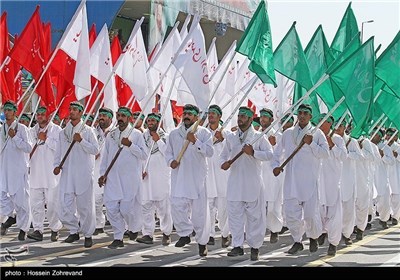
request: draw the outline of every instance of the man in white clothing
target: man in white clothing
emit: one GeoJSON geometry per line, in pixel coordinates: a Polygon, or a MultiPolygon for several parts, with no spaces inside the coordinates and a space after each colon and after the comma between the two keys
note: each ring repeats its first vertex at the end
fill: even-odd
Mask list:
{"type": "Polygon", "coordinates": [[[49,121],[47,114],[47,108],[44,106],[39,106],[36,113],[37,124],[31,130],[32,139],[35,145],[30,155],[30,201],[32,212],[32,222],[34,231],[26,236],[39,242],[43,240],[44,223],[46,216],[51,230],[51,242],[58,241],[58,231],[62,228],[62,224],[58,216],[59,196],[59,191],[58,178],[53,174],[52,169],[56,146],[59,139],[59,135],[61,127],[49,121]]]}
{"type": "Polygon", "coordinates": [[[127,107],[120,107],[117,112],[117,117],[118,127],[109,132],[106,138],[105,146],[102,155],[102,159],[100,167],[100,174],[102,174],[98,181],[99,185],[104,187],[104,202],[106,207],[107,215],[114,232],[114,240],[108,247],[112,249],[124,247],[123,238],[126,224],[128,227],[128,233],[130,240],[136,240],[138,233],[142,227],[142,213],[141,204],[142,198],[141,194],[142,182],[142,166],[143,162],[147,157],[147,149],[142,134],[139,130],[133,128],[130,122],[132,115],[131,110],[127,107]],[[117,160],[113,161],[116,155],[118,156],[117,160]],[[109,170],[108,174],[105,173],[109,170]]]}
{"type": "Polygon", "coordinates": [[[388,128],[386,132],[386,137],[387,141],[391,140],[388,144],[392,151],[395,162],[393,165],[388,166],[389,170],[388,169],[389,175],[389,180],[391,191],[390,201],[391,207],[391,221],[392,225],[397,225],[400,217],[400,158],[399,154],[400,150],[400,146],[398,142],[397,143],[398,137],[398,132],[393,128],[388,128]]]}
{"type": "MultiPolygon", "coordinates": [[[[318,187],[320,203],[323,232],[318,239],[319,245],[323,245],[326,237],[327,236],[329,243],[328,252],[326,253],[330,256],[336,256],[337,247],[341,239],[342,233],[342,209],[340,185],[340,181],[342,172],[343,162],[347,157],[347,152],[343,138],[337,134],[331,134],[331,129],[335,119],[330,115],[327,120],[319,127],[326,137],[329,147],[329,157],[321,159],[321,171],[318,180],[318,187]]],[[[321,114],[320,121],[324,118],[326,114],[321,114]]]]}
{"type": "Polygon", "coordinates": [[[198,126],[193,134],[192,127],[198,119],[199,109],[196,105],[186,104],[183,109],[182,121],[181,125],[171,131],[167,141],[167,148],[165,154],[165,158],[168,165],[172,168],[171,177],[171,205],[172,217],[176,231],[180,238],[174,247],[182,247],[191,242],[190,235],[194,230],[196,234],[195,237],[199,247],[199,255],[202,257],[206,256],[208,252],[206,243],[209,241],[210,227],[210,219],[209,208],[207,204],[206,178],[207,174],[207,162],[206,158],[212,157],[214,152],[212,141],[212,135],[210,131],[204,127],[198,126]],[[180,161],[176,160],[186,140],[190,142],[180,161]]]}
{"type": "Polygon", "coordinates": [[[220,122],[222,114],[222,110],[218,105],[214,104],[208,108],[208,123],[207,127],[213,136],[213,140],[214,154],[209,160],[208,172],[206,184],[207,186],[207,190],[208,202],[210,210],[211,226],[210,236],[208,245],[215,245],[215,233],[216,219],[218,222],[218,227],[221,232],[221,245],[223,249],[230,245],[230,240],[228,223],[226,194],[227,192],[227,183],[229,171],[223,171],[220,167],[220,156],[224,144],[224,140],[230,132],[226,130],[221,130],[221,126],[220,122]]]}
{"type": "Polygon", "coordinates": [[[62,174],[59,180],[60,188],[60,200],[59,217],[64,226],[66,226],[70,232],[69,236],[63,242],[70,243],[80,240],[79,231],[85,236],[84,247],[88,248],[93,245],[92,236],[95,229],[95,209],[93,185],[94,167],[95,155],[99,154],[99,149],[97,140],[93,130],[82,121],[83,107],[81,103],[75,101],[70,103],[69,110],[69,116],[70,120],[64,129],[60,131],[55,154],[53,174],[57,175],[62,174]],[[67,150],[71,151],[67,156],[67,150]],[[70,150],[72,143],[74,143],[70,150]]]}
{"type": "Polygon", "coordinates": [[[142,237],[137,238],[136,242],[147,244],[153,244],[153,236],[155,229],[155,213],[160,220],[160,228],[163,234],[162,245],[167,246],[171,243],[170,235],[172,231],[173,225],[171,213],[170,196],[171,169],[165,163],[165,157],[166,141],[168,134],[161,128],[157,131],[161,119],[161,115],[154,113],[149,113],[146,119],[147,128],[143,134],[148,153],[151,154],[149,159],[147,168],[144,172],[143,176],[142,207],[143,218],[142,237]]]}
{"type": "Polygon", "coordinates": [[[0,147],[0,189],[1,193],[0,202],[0,217],[8,217],[6,221],[1,221],[1,234],[5,235],[9,227],[16,223],[16,227],[20,229],[18,239],[23,242],[29,229],[31,221],[31,212],[29,200],[29,180],[28,176],[29,156],[33,145],[27,127],[16,122],[17,105],[11,101],[6,101],[3,108],[6,121],[3,125],[1,130],[0,147]],[[15,209],[16,217],[12,216],[15,209]]]}
{"type": "Polygon", "coordinates": [[[342,137],[345,143],[347,150],[347,157],[343,161],[342,175],[340,179],[340,185],[342,204],[342,236],[346,245],[352,245],[351,235],[353,231],[355,223],[355,211],[356,189],[356,162],[364,159],[357,140],[346,134],[345,132],[347,121],[343,120],[339,127],[335,131],[338,135],[342,137]]]}
{"type": "Polygon", "coordinates": [[[385,132],[381,128],[371,140],[379,149],[381,160],[377,161],[375,166],[376,166],[374,181],[377,193],[376,202],[376,210],[379,214],[379,222],[383,229],[387,229],[388,227],[387,223],[389,219],[391,210],[390,203],[391,190],[390,186],[389,175],[389,166],[394,166],[395,160],[393,153],[391,149],[387,144],[384,138],[385,132]]]}
{"type": "Polygon", "coordinates": [[[106,219],[105,215],[103,211],[104,201],[103,197],[104,195],[104,188],[100,188],[96,179],[97,179],[101,176],[100,171],[100,165],[102,156],[102,152],[104,147],[106,137],[110,130],[114,114],[114,112],[110,109],[105,107],[99,108],[98,121],[98,125],[95,129],[95,133],[99,144],[99,148],[100,152],[96,156],[94,172],[94,182],[95,206],[96,224],[96,228],[93,235],[97,235],[104,232],[104,228],[106,219]]]}
{"type": "Polygon", "coordinates": [[[228,180],[227,195],[228,221],[232,237],[232,243],[233,249],[226,255],[233,257],[243,255],[244,233],[246,230],[246,240],[251,248],[250,260],[255,261],[259,259],[259,249],[262,245],[265,236],[266,220],[264,185],[262,175],[262,161],[271,160],[273,155],[272,146],[264,136],[261,136],[261,132],[256,131],[252,125],[252,121],[254,113],[249,107],[243,106],[239,108],[237,124],[238,124],[238,130],[227,136],[221,156],[221,167],[224,171],[230,169],[228,180]],[[230,161],[240,152],[244,153],[234,162],[230,161]]]}
{"type": "MultiPolygon", "coordinates": [[[[282,195],[282,186],[283,180],[281,176],[277,177],[274,176],[272,171],[271,162],[262,162],[262,175],[265,187],[266,215],[266,227],[271,231],[270,239],[270,243],[276,243],[278,240],[278,235],[281,230],[283,226],[282,205],[283,196],[282,195]]],[[[264,131],[269,128],[274,120],[273,113],[271,109],[264,108],[260,110],[260,115],[261,131],[264,131]]],[[[274,136],[275,132],[275,128],[271,128],[265,135],[265,136],[274,148],[275,144],[276,146],[277,137],[274,136]]]]}
{"type": "Polygon", "coordinates": [[[329,156],[329,149],[327,141],[325,137],[320,129],[314,129],[310,122],[312,115],[312,109],[310,105],[306,104],[301,104],[298,109],[298,124],[293,127],[288,129],[283,133],[281,141],[277,143],[274,153],[274,159],[272,163],[274,176],[278,176],[282,171],[280,166],[282,158],[287,159],[300,144],[304,141],[304,145],[289,162],[285,168],[285,174],[283,190],[284,204],[287,225],[294,241],[293,247],[288,250],[288,254],[295,254],[303,249],[302,239],[304,232],[310,241],[310,252],[316,252],[318,248],[317,238],[322,234],[322,224],[320,216],[318,195],[317,180],[319,175],[320,163],[320,158],[325,158],[329,156]]]}

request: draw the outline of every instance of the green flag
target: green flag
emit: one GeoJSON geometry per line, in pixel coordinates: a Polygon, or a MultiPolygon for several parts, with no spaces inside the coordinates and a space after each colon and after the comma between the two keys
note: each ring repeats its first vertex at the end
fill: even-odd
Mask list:
{"type": "Polygon", "coordinates": [[[372,105],[374,85],[375,75],[374,66],[375,64],[374,43],[373,36],[367,41],[361,47],[340,64],[329,72],[331,80],[338,88],[345,97],[345,102],[353,118],[355,126],[351,133],[353,137],[357,138],[361,135],[363,127],[368,119],[372,105]]]}
{"type": "MultiPolygon", "coordinates": [[[[296,22],[294,22],[291,27],[274,52],[274,62],[275,70],[287,78],[296,82],[293,98],[293,103],[297,102],[308,90],[312,88],[313,84],[308,64],[302,47],[301,42],[295,27],[296,22]]],[[[303,102],[312,105],[313,117],[312,121],[319,116],[319,105],[315,91],[303,102]]]]}
{"type": "Polygon", "coordinates": [[[288,78],[294,81],[307,90],[311,89],[313,82],[311,78],[309,67],[305,56],[302,45],[295,27],[296,22],[295,21],[291,27],[274,52],[273,56],[275,69],[277,71],[288,78]]]}
{"type": "Polygon", "coordinates": [[[345,48],[354,37],[355,35],[359,33],[357,21],[351,7],[351,2],[350,2],[341,21],[338,29],[331,44],[331,49],[334,56],[337,57],[345,48]]]}
{"type": "Polygon", "coordinates": [[[399,131],[400,129],[400,98],[399,98],[395,95],[383,90],[383,91],[378,97],[376,102],[377,104],[383,112],[399,131]]]}
{"type": "Polygon", "coordinates": [[[241,39],[237,46],[236,51],[248,57],[250,61],[249,70],[255,73],[263,83],[267,83],[272,84],[277,87],[274,69],[272,43],[272,39],[269,20],[264,0],[262,0],[254,14],[241,39]]]}
{"type": "MultiPolygon", "coordinates": [[[[334,58],[331,52],[323,31],[322,26],[323,25],[319,25],[305,49],[305,56],[309,66],[310,72],[311,77],[313,81],[318,81],[324,75],[329,65],[333,62],[334,58]]],[[[328,79],[315,90],[319,96],[328,108],[331,109],[336,103],[334,97],[330,80],[328,79]]],[[[319,120],[319,115],[315,115],[318,119],[315,121],[319,120]]],[[[334,113],[340,110],[338,108],[334,113]]]]}
{"type": "Polygon", "coordinates": [[[379,57],[376,61],[375,72],[376,70],[376,76],[385,82],[391,89],[391,90],[395,92],[397,96],[400,96],[400,41],[399,43],[400,37],[400,30],[391,43],[379,57]]]}

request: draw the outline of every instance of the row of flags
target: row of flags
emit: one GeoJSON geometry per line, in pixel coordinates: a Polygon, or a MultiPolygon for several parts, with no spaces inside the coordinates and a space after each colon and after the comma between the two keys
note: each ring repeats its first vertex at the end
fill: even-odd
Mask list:
{"type": "Polygon", "coordinates": [[[168,130],[175,126],[173,117],[179,117],[181,105],[194,102],[204,112],[210,104],[217,103],[223,108],[223,117],[235,125],[235,108],[242,104],[253,106],[258,110],[264,107],[273,109],[277,117],[281,117],[284,112],[298,101],[310,103],[313,107],[314,117],[319,119],[319,114],[338,106],[332,115],[337,119],[345,114],[352,119],[353,127],[352,136],[357,138],[369,131],[370,127],[385,115],[385,125],[400,128],[400,85],[399,79],[400,67],[399,32],[384,52],[376,59],[373,36],[362,44],[356,19],[349,3],[336,34],[330,46],[325,37],[322,26],[318,26],[308,45],[303,49],[294,23],[277,47],[273,49],[271,30],[265,1],[261,1],[239,42],[234,41],[222,60],[218,61],[214,39],[206,53],[204,34],[200,26],[200,16],[194,15],[190,29],[186,28],[191,17],[187,17],[180,31],[174,26],[169,35],[152,50],[151,55],[147,56],[141,29],[143,18],[137,21],[123,50],[115,36],[110,43],[108,30],[105,24],[97,35],[94,24],[89,31],[87,22],[86,1],[82,0],[55,49],[51,51],[50,24],[41,23],[38,6],[20,36],[16,36],[13,48],[9,43],[5,11],[1,17],[0,35],[1,41],[1,90],[2,100],[15,100],[21,107],[23,93],[20,85],[21,67],[30,72],[35,80],[35,91],[40,97],[40,102],[48,107],[50,111],[58,110],[61,119],[68,114],[68,104],[75,100],[84,100],[88,113],[103,105],[115,111],[120,106],[129,106],[146,114],[154,110],[160,110],[165,116],[164,121],[168,130]]]}

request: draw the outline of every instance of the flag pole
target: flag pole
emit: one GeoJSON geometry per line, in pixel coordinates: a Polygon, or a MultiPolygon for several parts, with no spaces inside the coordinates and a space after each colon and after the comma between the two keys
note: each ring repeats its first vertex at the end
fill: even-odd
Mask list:
{"type": "MultiPolygon", "coordinates": [[[[313,128],[311,132],[311,135],[313,135],[316,131],[332,114],[339,106],[344,100],[345,98],[343,95],[341,98],[323,118],[316,127],[313,128]]],[[[283,170],[283,169],[289,162],[299,151],[305,144],[304,140],[304,136],[303,138],[301,141],[301,142],[286,160],[277,168],[279,168],[279,172],[277,175],[273,174],[276,176],[278,176],[283,170]]]]}
{"type": "MultiPolygon", "coordinates": [[[[285,111],[281,116],[285,116],[293,107],[293,109],[297,106],[298,106],[317,88],[326,80],[329,78],[329,74],[324,74],[314,86],[309,90],[303,96],[297,100],[295,104],[294,104],[285,111]]],[[[282,118],[277,118],[274,122],[257,137],[249,144],[252,145],[267,134],[280,120],[282,118]]],[[[228,161],[231,165],[245,152],[241,151],[239,153],[235,155],[232,159],[228,161]]],[[[288,117],[289,118],[294,115],[294,110],[293,110],[288,117]]]]}

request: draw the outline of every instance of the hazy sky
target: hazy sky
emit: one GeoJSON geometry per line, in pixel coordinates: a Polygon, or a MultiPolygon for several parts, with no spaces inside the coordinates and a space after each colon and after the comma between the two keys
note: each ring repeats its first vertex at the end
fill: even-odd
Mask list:
{"type": "MultiPolygon", "coordinates": [[[[296,21],[296,28],[302,43],[304,49],[320,23],[322,25],[325,35],[330,46],[342,18],[350,1],[344,0],[319,1],[315,0],[303,1],[305,0],[293,0],[289,1],[283,0],[270,0],[266,3],[271,27],[273,44],[273,49],[275,49],[288,31],[294,21],[296,21]]],[[[353,0],[351,6],[357,20],[360,32],[361,30],[362,22],[372,20],[375,22],[369,23],[364,23],[363,34],[363,43],[372,36],[375,36],[374,43],[376,49],[380,43],[382,45],[378,55],[388,46],[400,29],[400,0],[365,1],[353,0]]]]}

